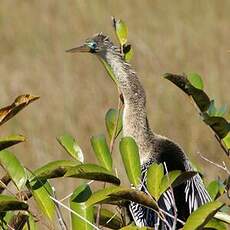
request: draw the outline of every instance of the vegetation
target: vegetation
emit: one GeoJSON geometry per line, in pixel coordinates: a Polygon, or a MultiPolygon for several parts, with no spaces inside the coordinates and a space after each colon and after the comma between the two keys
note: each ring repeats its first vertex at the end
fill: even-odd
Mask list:
{"type": "MultiPolygon", "coordinates": [[[[112,229],[139,229],[129,219],[126,212],[127,203],[133,201],[141,204],[159,213],[162,219],[166,215],[158,206],[158,200],[165,191],[179,185],[193,176],[198,172],[189,172],[183,173],[177,170],[164,174],[163,164],[154,164],[147,170],[147,186],[149,194],[138,191],[141,174],[139,154],[137,145],[131,137],[122,137],[119,141],[119,149],[125,170],[131,186],[122,185],[113,160],[115,153],[114,146],[122,129],[122,102],[119,96],[118,109],[109,109],[105,116],[105,121],[109,142],[103,134],[91,137],[91,144],[98,162],[94,164],[85,161],[84,153],[76,141],[71,135],[65,134],[57,139],[72,160],[60,160],[52,161],[32,171],[23,165],[17,157],[6,149],[25,140],[22,135],[14,135],[0,139],[0,162],[6,174],[2,177],[0,191],[7,193],[0,195],[1,229],[37,229],[39,221],[34,214],[28,201],[33,198],[39,210],[52,222],[56,213],[61,229],[68,229],[61,211],[61,207],[67,209],[71,215],[71,229],[98,229],[102,226],[112,229]],[[63,202],[57,199],[55,188],[51,186],[50,180],[64,177],[71,177],[81,179],[76,189],[69,194],[69,208],[63,202]],[[90,185],[96,181],[103,183],[95,191],[90,185]],[[12,180],[15,190],[8,186],[12,180]]],[[[226,107],[216,108],[215,101],[209,99],[208,95],[204,91],[204,85],[200,75],[193,73],[182,75],[166,74],[165,78],[171,81],[186,93],[195,105],[203,121],[210,127],[223,151],[229,159],[230,145],[230,124],[226,118],[226,107]]],[[[214,180],[207,187],[213,201],[202,206],[192,213],[184,225],[184,229],[203,229],[208,228],[221,229],[228,229],[226,224],[230,224],[230,218],[225,212],[229,207],[219,200],[219,197],[227,195],[229,199],[230,173],[225,163],[219,165],[203,157],[208,162],[222,169],[226,175],[224,180],[214,180]]],[[[29,104],[39,98],[31,95],[21,95],[10,105],[0,109],[0,125],[4,124],[29,104]]],[[[133,53],[132,45],[128,44],[128,30],[124,22],[120,20],[113,19],[113,24],[121,49],[122,55],[127,62],[131,60],[133,53]]],[[[103,63],[109,75],[116,84],[116,80],[109,65],[103,63]]]]}

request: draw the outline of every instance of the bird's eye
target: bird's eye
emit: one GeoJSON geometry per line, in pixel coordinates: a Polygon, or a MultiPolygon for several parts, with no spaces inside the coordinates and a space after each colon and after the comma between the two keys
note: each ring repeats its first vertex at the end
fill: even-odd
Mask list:
{"type": "Polygon", "coordinates": [[[95,50],[97,46],[96,42],[89,42],[88,45],[91,49],[95,50]]]}

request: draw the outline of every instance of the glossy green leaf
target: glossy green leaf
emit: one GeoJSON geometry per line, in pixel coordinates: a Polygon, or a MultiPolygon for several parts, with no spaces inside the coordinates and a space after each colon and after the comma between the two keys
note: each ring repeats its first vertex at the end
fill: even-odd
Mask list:
{"type": "Polygon", "coordinates": [[[98,203],[101,203],[108,200],[112,199],[109,195],[115,192],[121,191],[125,190],[125,188],[118,186],[109,186],[111,187],[107,187],[103,189],[101,189],[93,193],[91,197],[87,200],[86,205],[88,207],[94,205],[98,203]]]}
{"type": "MultiPolygon", "coordinates": [[[[103,208],[100,209],[100,214],[99,223],[101,226],[106,227],[110,229],[120,229],[122,226],[122,221],[120,217],[118,216],[121,215],[117,212],[114,213],[107,209],[103,208]]],[[[97,215],[97,209],[95,209],[94,212],[94,218],[96,221],[97,215]]]]}
{"type": "Polygon", "coordinates": [[[215,219],[211,219],[204,227],[204,230],[206,229],[209,230],[207,229],[211,230],[209,229],[222,230],[227,230],[227,229],[226,225],[222,222],[215,219]]]}
{"type": "Polygon", "coordinates": [[[209,194],[213,201],[214,200],[216,199],[218,195],[222,195],[224,193],[225,187],[223,183],[224,182],[222,182],[219,180],[215,180],[211,182],[210,182],[208,186],[207,185],[207,190],[209,194]]]}
{"type": "Polygon", "coordinates": [[[134,201],[132,202],[138,203],[142,205],[150,208],[154,210],[159,211],[158,208],[158,206],[156,202],[150,196],[143,192],[135,189],[127,189],[125,190],[117,191],[113,193],[112,192],[109,196],[113,198],[118,200],[118,199],[123,200],[134,201]]]}
{"type": "MultiPolygon", "coordinates": [[[[180,170],[173,170],[175,171],[171,171],[167,174],[163,176],[159,187],[160,187],[159,197],[156,199],[158,200],[161,195],[170,187],[170,184],[172,187],[172,183],[176,180],[176,178],[180,176],[181,172],[180,170]]],[[[150,184],[152,180],[153,182],[153,179],[151,179],[156,177],[151,177],[149,178],[149,182],[150,184]]],[[[154,176],[154,175],[155,174],[151,175],[154,176]]],[[[148,176],[147,179],[148,181],[148,176]]],[[[151,187],[151,184],[150,185],[151,187]]]]}
{"type": "Polygon", "coordinates": [[[223,139],[224,145],[228,148],[226,149],[230,149],[230,133],[228,133],[223,139]]]}
{"type": "Polygon", "coordinates": [[[110,65],[107,63],[101,58],[99,60],[101,61],[110,77],[116,84],[118,87],[118,83],[114,73],[113,72],[113,71],[110,65]]]}
{"type": "Polygon", "coordinates": [[[104,189],[99,190],[93,193],[86,203],[87,207],[90,206],[94,205],[98,203],[109,203],[112,201],[124,200],[133,201],[155,210],[158,210],[158,206],[157,204],[150,196],[143,192],[138,190],[121,187],[112,186],[104,189]]]}
{"type": "Polygon", "coordinates": [[[214,132],[222,139],[223,138],[229,133],[230,129],[230,123],[229,123],[224,119],[226,118],[214,116],[210,117],[207,113],[203,113],[202,115],[203,119],[204,122],[211,127],[214,132]]]}
{"type": "Polygon", "coordinates": [[[122,112],[120,112],[119,117],[118,119],[118,110],[114,109],[109,109],[106,114],[105,117],[105,122],[106,126],[110,139],[111,139],[115,132],[115,139],[118,136],[122,129],[122,112]],[[116,132],[115,130],[116,128],[116,132]]]}
{"type": "Polygon", "coordinates": [[[189,73],[187,76],[188,79],[192,86],[193,86],[198,89],[203,90],[204,86],[201,76],[196,73],[189,73]]]}
{"type": "Polygon", "coordinates": [[[153,163],[148,169],[147,172],[147,187],[149,192],[153,197],[156,200],[158,200],[161,194],[161,186],[162,180],[164,176],[164,168],[162,164],[153,163]]]}
{"type": "Polygon", "coordinates": [[[23,109],[32,102],[40,98],[38,96],[34,96],[27,94],[26,95],[22,95],[18,96],[12,104],[3,108],[0,108],[0,126],[4,123],[6,122],[13,117],[20,111],[23,109]]]}
{"type": "Polygon", "coordinates": [[[13,135],[9,136],[0,138],[0,151],[4,149],[14,145],[25,141],[25,137],[21,135],[13,135]]]}
{"type": "Polygon", "coordinates": [[[167,73],[164,77],[173,83],[186,93],[187,95],[191,96],[197,105],[201,112],[206,112],[210,105],[210,100],[206,93],[202,90],[198,89],[195,87],[190,83],[185,75],[179,75],[167,73]]]}
{"type": "Polygon", "coordinates": [[[65,176],[70,177],[81,178],[85,179],[102,181],[115,184],[118,185],[120,184],[120,180],[109,171],[102,167],[94,164],[82,164],[77,166],[76,166],[69,169],[67,171],[65,175],[65,176]]]}
{"type": "Polygon", "coordinates": [[[95,136],[91,137],[91,144],[95,153],[97,159],[102,167],[106,168],[108,171],[112,171],[112,159],[110,151],[104,135],[97,135],[99,136],[95,136]]]}
{"type": "Polygon", "coordinates": [[[15,155],[8,151],[4,150],[3,150],[1,151],[0,152],[0,163],[2,166],[7,172],[16,186],[17,186],[18,190],[22,189],[25,185],[27,180],[27,175],[24,168],[21,164],[19,160],[15,157],[15,155]]]}
{"type": "Polygon", "coordinates": [[[28,208],[28,204],[23,201],[21,201],[12,196],[0,194],[0,212],[3,212],[13,210],[27,210],[28,208]]]}
{"type": "Polygon", "coordinates": [[[82,162],[84,161],[84,157],[83,153],[81,149],[74,138],[70,135],[68,134],[66,134],[58,138],[57,139],[59,143],[60,143],[70,156],[79,161],[82,162]]]}
{"type": "Polygon", "coordinates": [[[56,160],[58,161],[54,161],[50,162],[43,166],[37,169],[33,172],[33,174],[32,178],[34,177],[42,179],[48,179],[60,177],[63,177],[69,168],[76,166],[80,164],[80,162],[68,160],[56,160]]]}
{"type": "Polygon", "coordinates": [[[54,218],[55,212],[55,205],[53,201],[50,197],[51,196],[53,196],[53,193],[51,185],[46,181],[36,180],[32,180],[28,186],[32,192],[34,198],[38,206],[42,212],[47,218],[51,220],[54,218]]]}
{"type": "Polygon", "coordinates": [[[78,215],[71,213],[71,221],[72,229],[80,229],[89,230],[94,229],[93,226],[86,222],[88,221],[93,224],[94,218],[94,212],[93,207],[86,207],[86,202],[92,194],[90,187],[86,184],[83,184],[81,185],[75,189],[70,199],[70,207],[74,212],[78,214],[78,215]],[[80,218],[79,216],[80,214],[80,218]]]}
{"type": "Polygon", "coordinates": [[[113,18],[114,28],[115,28],[115,32],[119,41],[119,42],[121,45],[122,46],[127,43],[128,29],[125,23],[123,22],[125,21],[119,20],[115,20],[117,19],[113,18]]]}
{"type": "Polygon", "coordinates": [[[202,229],[221,207],[223,207],[224,204],[218,201],[214,201],[205,204],[201,206],[189,216],[184,226],[183,230],[185,230],[198,229],[196,230],[202,229]]]}
{"type": "Polygon", "coordinates": [[[213,181],[208,185],[207,190],[209,194],[212,199],[213,200],[214,200],[218,193],[219,188],[218,187],[218,182],[217,181],[213,181]]]}
{"type": "Polygon", "coordinates": [[[123,137],[120,142],[119,148],[120,146],[120,151],[125,168],[127,176],[128,176],[130,183],[134,185],[134,186],[138,186],[140,183],[141,173],[140,160],[138,147],[135,141],[132,137],[123,137]]]}

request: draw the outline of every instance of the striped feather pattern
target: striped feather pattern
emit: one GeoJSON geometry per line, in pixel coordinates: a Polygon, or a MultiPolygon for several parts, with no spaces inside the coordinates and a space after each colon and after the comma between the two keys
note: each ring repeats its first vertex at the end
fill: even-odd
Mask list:
{"type": "MultiPolygon", "coordinates": [[[[166,230],[170,229],[173,225],[174,208],[174,200],[171,191],[167,190],[161,197],[158,202],[160,208],[167,212],[172,217],[165,215],[166,223],[162,222],[156,213],[152,210],[136,203],[132,202],[130,203],[129,208],[134,221],[137,226],[141,227],[146,226],[150,227],[154,227],[154,229],[166,230]]],[[[210,201],[211,199],[204,186],[201,178],[198,174],[186,182],[185,191],[181,191],[181,196],[185,195],[185,206],[188,206],[189,211],[188,216],[190,214],[200,206],[210,201]]],[[[137,188],[149,194],[146,188],[146,180],[147,170],[149,166],[154,162],[150,161],[142,165],[142,184],[137,188]]],[[[187,160],[185,168],[191,172],[192,168],[187,160]]],[[[177,217],[180,219],[180,216],[177,217]]]]}

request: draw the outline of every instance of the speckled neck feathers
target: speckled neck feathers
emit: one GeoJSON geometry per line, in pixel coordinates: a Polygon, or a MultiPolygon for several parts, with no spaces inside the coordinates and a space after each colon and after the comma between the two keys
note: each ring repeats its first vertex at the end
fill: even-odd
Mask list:
{"type": "Polygon", "coordinates": [[[123,127],[123,136],[130,136],[134,138],[138,145],[140,154],[141,162],[143,163],[149,160],[150,157],[154,157],[153,154],[155,152],[153,148],[154,135],[150,129],[148,123],[146,112],[146,98],[144,90],[138,78],[135,73],[131,68],[131,66],[124,61],[121,56],[119,52],[114,47],[110,47],[105,54],[104,59],[111,67],[116,77],[121,92],[122,92],[124,99],[123,127]]]}

